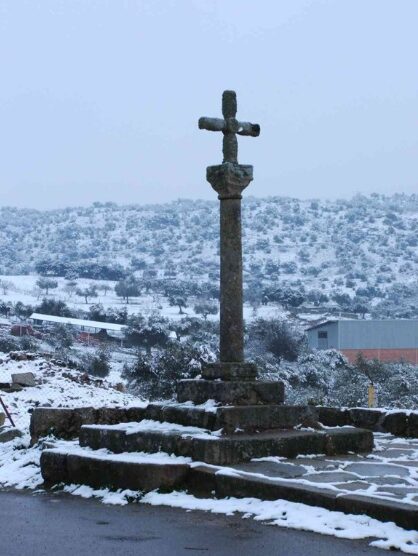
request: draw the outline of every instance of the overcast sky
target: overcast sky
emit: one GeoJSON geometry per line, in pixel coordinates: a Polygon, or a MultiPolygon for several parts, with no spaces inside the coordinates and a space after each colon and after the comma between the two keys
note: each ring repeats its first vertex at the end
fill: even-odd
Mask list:
{"type": "Polygon", "coordinates": [[[197,130],[199,116],[221,116],[221,91],[235,88],[238,96],[238,118],[262,125],[260,138],[239,138],[239,161],[254,165],[255,178],[247,193],[258,196],[287,195],[303,198],[349,197],[356,193],[418,192],[418,0],[4,0],[0,0],[0,205],[41,208],[53,208],[108,200],[123,203],[163,202],[178,198],[217,198],[205,179],[205,166],[221,162],[221,134],[197,130]]]}

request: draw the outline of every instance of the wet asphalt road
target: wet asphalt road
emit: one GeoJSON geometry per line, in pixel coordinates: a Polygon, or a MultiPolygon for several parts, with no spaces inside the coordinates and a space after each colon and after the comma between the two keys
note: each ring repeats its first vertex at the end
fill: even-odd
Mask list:
{"type": "Polygon", "coordinates": [[[93,500],[86,500],[67,495],[44,493],[35,495],[28,493],[0,492],[0,556],[86,556],[100,555],[107,556],[143,556],[211,555],[222,556],[286,555],[293,556],[354,556],[367,554],[384,555],[383,551],[369,547],[366,541],[349,541],[316,534],[270,526],[237,516],[216,515],[202,512],[188,512],[183,510],[164,507],[153,507],[142,504],[131,504],[123,507],[105,505],[93,500]]]}

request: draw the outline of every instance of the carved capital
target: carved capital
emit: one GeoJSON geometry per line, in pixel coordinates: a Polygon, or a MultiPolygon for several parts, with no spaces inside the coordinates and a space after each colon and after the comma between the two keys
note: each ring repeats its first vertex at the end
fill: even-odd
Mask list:
{"type": "Polygon", "coordinates": [[[253,179],[253,167],[250,165],[242,165],[229,162],[226,162],[221,165],[211,166],[207,167],[207,180],[218,194],[218,199],[242,199],[242,192],[249,184],[253,179]]]}

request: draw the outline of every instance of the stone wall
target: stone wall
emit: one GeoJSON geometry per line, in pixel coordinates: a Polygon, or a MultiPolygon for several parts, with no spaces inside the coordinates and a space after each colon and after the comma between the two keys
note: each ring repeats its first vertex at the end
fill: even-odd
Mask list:
{"type": "Polygon", "coordinates": [[[319,417],[319,421],[326,426],[353,426],[368,429],[377,432],[384,432],[399,436],[418,438],[418,412],[403,410],[387,410],[360,408],[350,408],[344,409],[328,407],[318,407],[319,417]]]}
{"type": "Polygon", "coordinates": [[[31,443],[34,444],[42,437],[50,435],[65,439],[69,439],[78,438],[81,426],[87,424],[115,424],[123,422],[134,422],[142,420],[145,414],[145,407],[117,408],[96,408],[91,407],[75,408],[46,408],[40,407],[33,410],[31,417],[30,425],[31,443]]]}

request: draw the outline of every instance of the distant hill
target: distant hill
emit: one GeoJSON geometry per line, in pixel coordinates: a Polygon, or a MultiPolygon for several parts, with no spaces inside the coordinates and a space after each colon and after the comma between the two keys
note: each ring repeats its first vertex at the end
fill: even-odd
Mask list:
{"type": "MultiPolygon", "coordinates": [[[[262,297],[274,298],[278,290],[302,294],[298,299],[288,298],[290,305],[302,302],[323,303],[333,300],[343,307],[365,304],[370,308],[393,314],[402,305],[402,316],[414,316],[417,294],[418,258],[418,195],[397,194],[392,196],[372,195],[337,201],[302,200],[280,197],[260,199],[245,197],[243,203],[245,278],[249,297],[255,292],[262,297]]],[[[218,276],[218,202],[180,200],[167,204],[142,206],[138,205],[120,206],[113,203],[96,203],[91,206],[49,211],[28,210],[6,207],[0,208],[0,274],[19,274],[42,273],[116,279],[130,273],[175,281],[217,285],[218,276]]]]}

